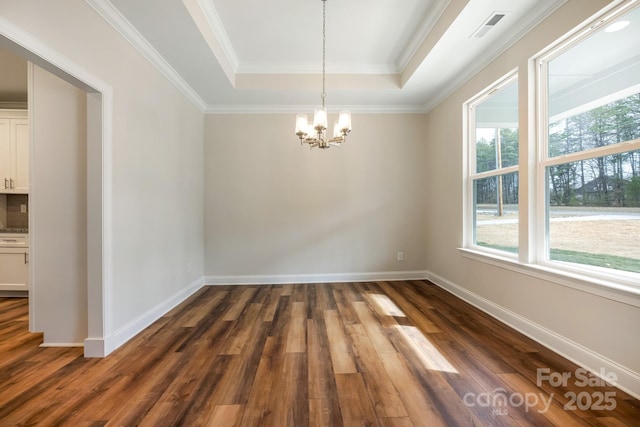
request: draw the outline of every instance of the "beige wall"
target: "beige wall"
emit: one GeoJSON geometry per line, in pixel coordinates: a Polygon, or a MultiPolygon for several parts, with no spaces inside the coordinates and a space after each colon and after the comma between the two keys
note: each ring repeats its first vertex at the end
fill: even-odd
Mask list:
{"type": "Polygon", "coordinates": [[[243,281],[237,276],[257,276],[253,280],[272,281],[287,280],[287,275],[296,275],[295,280],[340,279],[363,273],[424,270],[425,253],[425,183],[429,175],[425,167],[426,147],[423,137],[424,115],[396,115],[354,114],[352,133],[343,147],[324,150],[302,147],[294,134],[295,114],[266,114],[262,115],[207,115],[205,134],[205,273],[209,281],[243,281]],[[396,251],[404,251],[404,262],[396,262],[396,251]]]}
{"type": "MultiPolygon", "coordinates": [[[[621,302],[561,285],[561,281],[544,279],[464,257],[459,248],[462,244],[463,206],[463,151],[462,104],[517,66],[520,72],[520,106],[521,120],[527,118],[527,67],[529,59],[605,5],[607,1],[569,1],[541,25],[526,36],[428,114],[427,119],[427,147],[426,166],[430,173],[426,191],[428,200],[439,202],[430,204],[427,225],[427,267],[434,280],[453,289],[458,286],[458,293],[490,308],[504,319],[520,322],[519,326],[544,340],[557,350],[594,369],[619,367],[618,373],[624,374],[625,386],[640,395],[640,342],[637,338],[637,327],[640,323],[640,303],[637,297],[621,297],[628,302],[635,300],[635,304],[621,302]]],[[[527,151],[527,123],[520,122],[521,156],[525,156],[527,151]]],[[[520,204],[526,207],[528,194],[520,192],[520,204]]],[[[526,179],[526,169],[521,169],[522,179],[526,179]]]]}
{"type": "MultiPolygon", "coordinates": [[[[107,134],[111,135],[111,158],[105,157],[105,168],[112,171],[104,187],[111,193],[104,195],[109,205],[105,205],[103,218],[109,227],[97,233],[107,232],[104,257],[110,262],[101,274],[106,287],[92,303],[101,299],[106,310],[98,316],[105,321],[104,336],[92,336],[97,340],[108,341],[107,348],[119,345],[158,316],[169,306],[200,282],[203,275],[203,128],[203,114],[151,64],[85,2],[80,0],[65,0],[53,2],[46,0],[8,0],[0,2],[0,16],[19,29],[23,44],[38,47],[40,56],[51,58],[72,74],[91,77],[111,89],[113,104],[105,106],[113,113],[107,134]]],[[[58,209],[53,204],[45,209],[58,209]]],[[[54,152],[50,161],[57,160],[54,152]]]]}
{"type": "Polygon", "coordinates": [[[82,344],[87,335],[87,261],[86,172],[86,96],[84,92],[42,69],[34,67],[32,77],[33,102],[30,108],[33,141],[32,145],[31,182],[30,190],[32,223],[30,229],[30,260],[33,265],[31,307],[34,311],[32,329],[44,332],[44,344],[82,344]]]}

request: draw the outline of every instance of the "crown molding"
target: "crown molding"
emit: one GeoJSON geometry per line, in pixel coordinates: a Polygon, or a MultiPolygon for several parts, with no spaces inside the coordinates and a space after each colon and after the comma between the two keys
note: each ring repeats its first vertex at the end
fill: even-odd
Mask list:
{"type": "MultiPolygon", "coordinates": [[[[226,59],[231,65],[233,70],[237,73],[239,68],[239,59],[234,49],[223,24],[212,1],[202,0],[196,0],[201,9],[211,29],[222,49],[226,59]]],[[[182,1],[186,4],[188,0],[182,1]]]]}
{"type": "MultiPolygon", "coordinates": [[[[280,74],[284,75],[297,74],[317,74],[321,69],[317,63],[312,64],[308,63],[299,63],[285,64],[274,62],[244,62],[239,65],[237,74],[262,74],[266,75],[273,74],[280,74]]],[[[396,65],[383,64],[371,65],[339,63],[340,64],[327,64],[326,75],[337,74],[362,74],[366,75],[377,74],[385,75],[390,74],[399,74],[399,69],[396,65]]]]}
{"type": "Polygon", "coordinates": [[[216,10],[211,1],[201,0],[182,0],[184,6],[222,69],[232,87],[236,87],[236,77],[239,61],[234,49],[216,10]]]}
{"type": "Polygon", "coordinates": [[[433,8],[433,12],[429,16],[430,19],[424,21],[414,35],[400,55],[398,59],[395,67],[398,73],[403,73],[405,69],[417,53],[419,48],[424,42],[452,0],[439,0],[433,8]]]}
{"type": "Polygon", "coordinates": [[[135,48],[154,66],[180,91],[201,111],[205,111],[206,107],[206,103],[184,79],[179,74],[133,26],[108,0],[84,0],[90,6],[126,40],[135,48]]]}
{"type": "MultiPolygon", "coordinates": [[[[315,105],[282,105],[278,106],[270,105],[209,105],[204,112],[207,114],[296,114],[302,111],[314,111],[315,105]]],[[[336,113],[342,110],[348,110],[355,114],[422,114],[426,113],[423,106],[419,105],[343,105],[337,106],[335,105],[328,108],[328,113],[336,113]]]]}

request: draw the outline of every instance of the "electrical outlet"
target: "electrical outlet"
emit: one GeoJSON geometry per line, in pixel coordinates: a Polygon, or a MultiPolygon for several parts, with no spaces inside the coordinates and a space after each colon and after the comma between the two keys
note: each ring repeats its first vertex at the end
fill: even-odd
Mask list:
{"type": "Polygon", "coordinates": [[[404,256],[403,252],[397,252],[396,256],[396,260],[399,262],[405,261],[404,260],[404,256]]]}
{"type": "Polygon", "coordinates": [[[20,211],[22,213],[26,213],[27,211],[27,205],[25,204],[21,204],[20,211]]]}

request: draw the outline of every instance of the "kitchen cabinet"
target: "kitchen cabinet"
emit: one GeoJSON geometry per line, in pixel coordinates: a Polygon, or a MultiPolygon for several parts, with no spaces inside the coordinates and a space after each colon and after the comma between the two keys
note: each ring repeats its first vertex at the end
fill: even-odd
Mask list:
{"type": "Polygon", "coordinates": [[[0,193],[19,193],[26,194],[29,190],[29,124],[26,111],[22,110],[0,110],[0,193]]]}
{"type": "Polygon", "coordinates": [[[26,235],[20,234],[2,234],[0,237],[0,291],[28,291],[29,285],[29,266],[28,239],[26,235]]]}
{"type": "Polygon", "coordinates": [[[0,248],[0,291],[28,291],[28,253],[26,249],[22,250],[16,250],[0,248]]]}

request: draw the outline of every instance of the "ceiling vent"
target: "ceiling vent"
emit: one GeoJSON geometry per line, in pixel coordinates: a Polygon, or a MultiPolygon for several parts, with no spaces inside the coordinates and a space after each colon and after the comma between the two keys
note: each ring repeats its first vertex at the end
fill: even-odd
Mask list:
{"type": "Polygon", "coordinates": [[[505,15],[504,13],[493,12],[489,17],[469,38],[481,38],[489,32],[505,15]]]}

